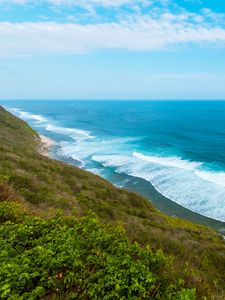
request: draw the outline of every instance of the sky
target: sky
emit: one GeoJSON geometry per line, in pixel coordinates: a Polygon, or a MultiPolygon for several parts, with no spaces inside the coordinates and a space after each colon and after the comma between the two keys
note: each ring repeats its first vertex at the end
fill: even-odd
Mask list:
{"type": "Polygon", "coordinates": [[[225,100],[225,0],[220,0],[0,0],[0,100],[13,99],[106,99],[193,100],[204,99],[225,100]]]}

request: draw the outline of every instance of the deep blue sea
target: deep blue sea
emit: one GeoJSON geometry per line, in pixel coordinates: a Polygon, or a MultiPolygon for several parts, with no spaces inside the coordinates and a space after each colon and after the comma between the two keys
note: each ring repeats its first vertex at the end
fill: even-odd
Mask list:
{"type": "Polygon", "coordinates": [[[184,102],[174,101],[41,101],[1,101],[4,107],[26,121],[40,133],[53,139],[55,143],[51,152],[54,157],[70,162],[99,175],[111,181],[118,186],[126,188],[128,181],[137,186],[144,180],[151,183],[158,192],[175,202],[190,210],[218,220],[225,221],[225,102],[213,101],[188,101],[184,102]]]}

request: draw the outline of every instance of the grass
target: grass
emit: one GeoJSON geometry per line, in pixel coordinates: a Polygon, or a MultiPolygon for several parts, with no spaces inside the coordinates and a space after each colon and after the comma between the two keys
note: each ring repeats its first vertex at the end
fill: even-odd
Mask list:
{"type": "MultiPolygon", "coordinates": [[[[60,209],[64,216],[70,217],[75,214],[78,218],[82,217],[92,210],[98,217],[103,224],[120,225],[124,227],[130,242],[137,242],[143,246],[149,245],[154,252],[160,249],[168,256],[174,256],[173,270],[171,274],[175,277],[184,279],[186,288],[196,288],[197,298],[205,296],[209,299],[225,299],[225,243],[223,237],[209,228],[179,219],[170,217],[157,211],[150,202],[137,194],[116,188],[108,182],[97,176],[66,164],[43,156],[39,154],[40,141],[38,135],[24,122],[9,113],[0,107],[0,201],[7,204],[12,203],[15,210],[12,214],[11,218],[15,218],[15,214],[18,219],[12,219],[11,222],[19,222],[20,218],[25,214],[36,216],[45,220],[52,219],[60,209]]],[[[10,220],[10,210],[5,206],[5,217],[10,220]]]]}

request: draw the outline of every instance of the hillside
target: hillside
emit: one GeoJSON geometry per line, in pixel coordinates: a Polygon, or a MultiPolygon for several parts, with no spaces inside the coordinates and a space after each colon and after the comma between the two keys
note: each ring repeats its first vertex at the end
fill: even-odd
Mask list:
{"type": "MultiPolygon", "coordinates": [[[[225,299],[225,242],[222,236],[208,228],[164,215],[154,208],[149,201],[136,194],[116,188],[106,181],[97,176],[66,164],[43,156],[39,154],[40,142],[38,135],[24,122],[9,113],[0,106],[0,199],[1,203],[0,220],[2,224],[1,237],[7,244],[13,243],[12,249],[4,248],[5,252],[17,249],[23,253],[23,245],[15,246],[16,238],[21,230],[25,232],[25,236],[31,236],[27,227],[35,227],[32,222],[37,222],[41,228],[52,228],[51,222],[56,222],[55,216],[60,209],[63,215],[62,226],[57,229],[61,238],[59,242],[63,245],[71,236],[64,237],[60,228],[75,230],[80,226],[79,219],[91,210],[96,214],[102,225],[94,231],[98,236],[99,230],[109,237],[109,231],[111,236],[111,242],[122,237],[115,237],[112,229],[119,225],[124,226],[129,243],[123,232],[122,243],[123,249],[127,247],[127,252],[113,252],[118,259],[122,256],[133,257],[138,254],[132,251],[132,245],[128,244],[137,241],[141,246],[149,245],[153,252],[162,249],[166,256],[174,256],[174,261],[165,275],[170,285],[177,278],[182,278],[184,282],[183,286],[187,288],[196,288],[197,298],[201,299],[204,295],[211,299],[225,299]],[[4,233],[7,229],[9,219],[15,231],[10,243],[4,233]],[[40,221],[29,220],[35,216],[40,221]],[[24,220],[25,214],[30,217],[24,220]],[[19,224],[24,224],[22,230],[19,224]]],[[[43,247],[47,243],[43,238],[46,232],[42,233],[33,239],[43,247]]],[[[172,299],[192,299],[193,292],[187,292],[187,297],[177,296],[172,299]]],[[[102,299],[102,294],[95,298],[89,294],[80,299],[102,299]]],[[[90,247],[94,247],[94,242],[90,232],[86,240],[90,241],[90,247]]],[[[49,238],[49,245],[55,238],[58,232],[54,232],[49,238]]],[[[158,293],[154,290],[153,294],[148,294],[145,299],[154,298],[158,293]]],[[[86,222],[83,228],[93,221],[92,216],[86,222]]],[[[161,282],[156,281],[160,290],[163,281],[161,282]]],[[[140,299],[141,297],[132,296],[128,299],[140,299]]],[[[157,269],[155,277],[159,276],[160,272],[157,269]]],[[[135,250],[142,256],[141,251],[147,250],[135,250]]],[[[28,247],[33,252],[33,244],[28,247]]],[[[158,294],[161,299],[164,292],[158,294]]],[[[143,284],[143,289],[150,286],[143,284]]],[[[18,295],[11,299],[19,299],[18,295]]],[[[48,251],[53,251],[50,245],[48,251]]],[[[142,278],[147,279],[145,273],[142,278]]],[[[84,242],[83,247],[88,247],[84,242]]],[[[4,277],[2,272],[0,279],[4,277]]],[[[3,299],[9,299],[5,295],[3,299]]],[[[38,296],[42,295],[43,289],[38,296]]],[[[156,258],[152,259],[157,262],[156,258]]],[[[118,294],[120,298],[122,294],[118,294]]]]}

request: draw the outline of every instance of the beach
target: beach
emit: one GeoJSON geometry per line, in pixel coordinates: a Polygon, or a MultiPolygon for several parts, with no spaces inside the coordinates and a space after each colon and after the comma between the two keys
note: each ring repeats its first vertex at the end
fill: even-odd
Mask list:
{"type": "Polygon", "coordinates": [[[40,140],[41,142],[39,151],[40,153],[41,154],[45,156],[49,156],[49,151],[51,147],[52,146],[53,146],[55,142],[51,139],[43,135],[39,135],[40,140]]]}

